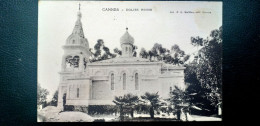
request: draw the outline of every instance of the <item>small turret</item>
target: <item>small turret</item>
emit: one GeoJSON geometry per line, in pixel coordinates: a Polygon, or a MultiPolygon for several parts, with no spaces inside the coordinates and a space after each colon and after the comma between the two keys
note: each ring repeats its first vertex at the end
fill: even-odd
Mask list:
{"type": "Polygon", "coordinates": [[[126,28],[126,31],[124,35],[120,38],[120,42],[122,50],[122,57],[132,57],[133,49],[134,39],[128,32],[128,28],[126,28]]]}

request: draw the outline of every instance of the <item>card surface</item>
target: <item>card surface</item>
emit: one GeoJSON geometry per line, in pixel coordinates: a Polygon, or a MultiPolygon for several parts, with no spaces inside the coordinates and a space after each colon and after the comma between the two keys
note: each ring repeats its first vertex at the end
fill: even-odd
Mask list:
{"type": "Polygon", "coordinates": [[[221,121],[222,109],[222,2],[166,1],[39,1],[38,22],[38,57],[37,112],[38,122],[94,122],[98,121],[109,122],[129,121],[136,122],[163,121],[221,121]]]}

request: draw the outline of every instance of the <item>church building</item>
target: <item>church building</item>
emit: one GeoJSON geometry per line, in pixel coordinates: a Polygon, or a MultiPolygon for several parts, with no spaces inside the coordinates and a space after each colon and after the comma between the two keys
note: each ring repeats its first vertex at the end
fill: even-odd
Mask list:
{"type": "Polygon", "coordinates": [[[122,55],[118,57],[106,60],[98,61],[90,63],[89,58],[91,54],[89,50],[89,44],[87,39],[84,35],[81,20],[82,13],[79,11],[77,15],[77,20],[72,33],[67,39],[65,44],[63,47],[64,53],[62,57],[62,62],[60,74],[60,78],[58,100],[58,107],[63,107],[63,97],[66,93],[66,105],[84,106],[93,105],[116,105],[112,102],[115,96],[123,96],[124,94],[131,93],[138,96],[143,95],[147,92],[154,93],[158,92],[161,98],[169,98],[169,92],[173,89],[175,85],[181,88],[185,88],[184,79],[184,71],[185,67],[166,64],[160,61],[155,61],[151,62],[147,59],[132,56],[133,47],[134,41],[137,45],[142,42],[135,41],[133,36],[131,36],[127,28],[123,35],[118,37],[122,51],[122,55]]]}

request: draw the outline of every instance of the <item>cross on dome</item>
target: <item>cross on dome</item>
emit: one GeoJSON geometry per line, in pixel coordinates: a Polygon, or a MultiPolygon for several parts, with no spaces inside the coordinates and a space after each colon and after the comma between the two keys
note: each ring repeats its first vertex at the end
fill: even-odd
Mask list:
{"type": "Polygon", "coordinates": [[[80,13],[80,8],[81,4],[79,2],[79,10],[77,16],[78,16],[78,20],[80,20],[82,16],[81,11],[80,13]]]}

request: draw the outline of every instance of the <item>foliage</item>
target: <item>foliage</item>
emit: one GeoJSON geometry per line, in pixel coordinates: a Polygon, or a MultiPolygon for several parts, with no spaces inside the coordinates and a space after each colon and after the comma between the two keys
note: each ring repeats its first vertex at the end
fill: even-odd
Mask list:
{"type": "Polygon", "coordinates": [[[135,45],[133,45],[133,54],[132,52],[133,57],[136,57],[137,56],[137,52],[135,51],[139,48],[135,45]]]}
{"type": "Polygon", "coordinates": [[[95,52],[93,52],[91,48],[89,51],[91,52],[92,56],[91,60],[89,61],[92,62],[99,61],[108,59],[113,58],[117,57],[116,56],[116,54],[111,53],[109,48],[105,46],[104,41],[102,39],[98,39],[97,42],[94,47],[95,52]],[[103,55],[102,53],[102,50],[104,51],[103,55]],[[101,51],[101,47],[102,49],[101,51]]]}
{"type": "Polygon", "coordinates": [[[49,95],[49,91],[48,90],[43,88],[38,84],[37,85],[37,105],[45,105],[46,104],[47,96],[49,95]]]}
{"type": "Polygon", "coordinates": [[[77,111],[85,113],[88,113],[88,106],[84,105],[65,105],[64,107],[64,111],[77,111]]]}
{"type": "Polygon", "coordinates": [[[116,53],[119,55],[122,55],[122,51],[117,48],[115,48],[114,51],[116,53]]]}
{"type": "Polygon", "coordinates": [[[166,48],[162,47],[162,45],[157,43],[155,43],[151,50],[146,51],[144,48],[142,48],[139,54],[140,57],[148,59],[151,61],[155,60],[160,61],[162,61],[169,64],[180,65],[178,64],[183,64],[191,57],[188,55],[186,55],[184,51],[180,49],[178,45],[173,45],[170,50],[166,48]]]}
{"type": "Polygon", "coordinates": [[[202,86],[198,78],[197,77],[197,65],[195,64],[191,64],[186,66],[185,75],[185,81],[187,85],[187,89],[186,90],[190,97],[190,101],[192,104],[193,105],[202,109],[200,112],[200,114],[202,114],[207,115],[211,113],[203,110],[214,110],[214,106],[212,106],[210,101],[207,97],[207,96],[211,91],[211,90],[207,88],[202,86]]]}
{"type": "Polygon", "coordinates": [[[146,58],[146,60],[149,56],[148,52],[143,48],[141,48],[141,50],[139,54],[140,57],[142,58],[146,58]]]}
{"type": "Polygon", "coordinates": [[[56,90],[52,99],[50,103],[51,106],[57,106],[58,100],[58,90],[56,90]]]}
{"type": "Polygon", "coordinates": [[[105,122],[105,119],[94,119],[93,123],[94,122],[105,122]]]}
{"type": "Polygon", "coordinates": [[[74,105],[64,105],[64,111],[74,111],[75,107],[74,109],[74,105]]]}
{"type": "Polygon", "coordinates": [[[151,93],[147,92],[142,96],[140,97],[145,101],[142,101],[149,104],[148,107],[149,105],[149,110],[151,118],[154,118],[154,110],[158,109],[161,105],[160,102],[158,92],[156,93],[151,93]]]}
{"type": "Polygon", "coordinates": [[[113,105],[89,105],[88,108],[88,113],[89,115],[100,114],[112,114],[117,112],[118,108],[117,106],[113,105]]]}
{"type": "MultiPolygon", "coordinates": [[[[137,52],[135,51],[139,48],[135,45],[131,46],[133,47],[132,54],[133,57],[136,57],[137,56],[137,52]]],[[[117,48],[115,48],[114,51],[114,53],[119,54],[117,55],[122,55],[122,51],[117,48]]]]}
{"type": "Polygon", "coordinates": [[[138,104],[135,108],[135,110],[139,113],[145,113],[145,114],[149,113],[149,110],[150,106],[143,104],[139,103],[141,104],[138,104]]]}
{"type": "Polygon", "coordinates": [[[138,106],[139,100],[138,96],[134,95],[130,93],[127,93],[129,94],[125,94],[124,96],[115,96],[115,99],[112,101],[119,107],[120,115],[120,119],[121,121],[124,120],[123,115],[126,113],[130,112],[131,116],[133,117],[134,115],[133,114],[134,108],[137,104],[138,106]]]}
{"type": "Polygon", "coordinates": [[[198,52],[198,59],[194,60],[193,64],[190,64],[186,66],[185,75],[185,82],[189,83],[190,86],[186,90],[191,94],[196,94],[191,96],[192,98],[193,103],[200,107],[201,107],[210,111],[213,113],[217,113],[217,105],[222,99],[221,94],[222,94],[221,90],[222,82],[222,27],[218,28],[220,29],[213,30],[210,34],[210,38],[204,39],[198,36],[199,37],[191,37],[191,44],[195,46],[201,46],[201,48],[198,52]]]}
{"type": "MultiPolygon", "coordinates": [[[[97,42],[94,47],[94,52],[93,49],[90,48],[89,51],[90,51],[92,55],[91,56],[90,62],[94,62],[98,61],[105,60],[109,59],[114,58],[118,55],[122,55],[122,51],[117,48],[116,47],[113,51],[115,52],[113,53],[111,53],[109,48],[105,46],[104,41],[102,39],[98,39],[97,42]],[[102,49],[105,52],[103,53],[102,54],[102,49]]],[[[133,45],[133,55],[135,58],[137,54],[136,49],[137,51],[137,46],[135,45],[133,45]]]]}
{"type": "MultiPolygon", "coordinates": [[[[186,117],[187,120],[187,111],[188,113],[190,106],[191,108],[190,99],[190,98],[187,92],[181,89],[176,86],[175,87],[170,93],[170,98],[168,99],[172,105],[173,105],[175,110],[174,113],[174,114],[178,114],[176,115],[180,114],[181,110],[185,113],[186,117]]],[[[178,119],[179,120],[180,120],[179,116],[178,119]]]]}

